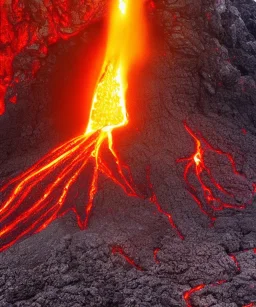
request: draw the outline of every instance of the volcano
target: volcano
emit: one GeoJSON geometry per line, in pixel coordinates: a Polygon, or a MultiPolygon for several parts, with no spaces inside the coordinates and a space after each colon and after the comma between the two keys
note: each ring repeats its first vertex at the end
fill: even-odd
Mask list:
{"type": "Polygon", "coordinates": [[[256,3],[252,1],[139,1],[135,4],[127,0],[107,2],[101,1],[2,1],[1,30],[1,114],[0,119],[1,181],[0,208],[1,306],[134,306],[243,307],[256,305],[255,266],[256,259],[255,200],[255,139],[256,89],[255,83],[256,43],[256,3]]]}

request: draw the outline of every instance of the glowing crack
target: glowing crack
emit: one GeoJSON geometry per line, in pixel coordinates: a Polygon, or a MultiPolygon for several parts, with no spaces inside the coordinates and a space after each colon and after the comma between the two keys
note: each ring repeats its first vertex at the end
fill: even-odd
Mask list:
{"type": "MultiPolygon", "coordinates": [[[[178,159],[177,162],[186,162],[183,175],[188,191],[197,204],[203,214],[209,217],[214,224],[215,218],[214,213],[226,209],[234,209],[238,210],[245,209],[249,202],[244,204],[240,204],[236,202],[234,194],[223,186],[216,180],[210,167],[208,167],[205,161],[205,156],[206,152],[212,152],[218,155],[224,156],[228,160],[231,165],[233,173],[236,176],[245,178],[245,176],[238,171],[234,159],[230,153],[223,152],[222,150],[214,148],[200,133],[196,133],[190,128],[186,122],[184,122],[184,126],[189,135],[191,136],[195,144],[195,151],[191,156],[184,158],[178,159]],[[191,175],[194,175],[199,185],[199,187],[191,183],[191,175]],[[228,198],[230,202],[226,201],[228,198]]],[[[251,185],[251,194],[250,201],[251,201],[255,192],[254,184],[250,184],[248,180],[248,185],[251,185]]]]}

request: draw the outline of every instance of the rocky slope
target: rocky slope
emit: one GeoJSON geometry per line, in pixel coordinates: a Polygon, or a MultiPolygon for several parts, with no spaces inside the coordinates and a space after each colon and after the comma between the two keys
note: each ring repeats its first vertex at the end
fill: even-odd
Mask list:
{"type": "MultiPolygon", "coordinates": [[[[256,302],[256,231],[255,227],[256,203],[252,196],[253,184],[256,180],[255,127],[256,90],[255,85],[256,3],[252,0],[242,1],[178,0],[174,1],[155,1],[156,8],[149,16],[151,26],[150,62],[137,73],[135,80],[131,80],[128,100],[130,117],[132,124],[115,139],[116,148],[126,163],[130,165],[137,184],[145,184],[146,166],[150,165],[154,189],[163,208],[171,213],[185,239],[181,240],[163,215],[159,213],[148,199],[142,200],[130,198],[112,183],[105,181],[95,201],[95,205],[88,230],[79,231],[72,214],[62,217],[42,232],[26,239],[1,254],[0,306],[144,306],[241,307],[256,302]],[[214,227],[210,227],[210,219],[203,214],[190,194],[183,177],[185,163],[177,163],[177,159],[191,155],[194,151],[194,141],[184,128],[184,119],[194,131],[200,131],[212,146],[232,155],[242,176],[233,173],[228,156],[212,153],[207,153],[207,163],[218,180],[234,194],[237,202],[241,205],[245,198],[253,201],[243,210],[225,210],[217,213],[214,227]]],[[[56,118],[50,118],[47,111],[52,101],[43,84],[56,65],[55,61],[63,53],[72,51],[72,43],[80,45],[88,36],[86,30],[81,36],[60,44],[51,50],[36,78],[32,83],[25,83],[16,88],[24,99],[8,107],[7,112],[0,118],[1,132],[7,136],[1,143],[1,177],[5,179],[12,174],[23,169],[64,136],[55,136],[51,128],[56,118]],[[16,151],[17,144],[27,145],[16,151]],[[38,133],[38,122],[42,128],[38,133]]],[[[193,175],[190,181],[200,188],[193,175]]],[[[73,77],[67,72],[67,82],[73,77]]],[[[84,201],[78,200],[78,206],[82,206],[84,201]]]]}

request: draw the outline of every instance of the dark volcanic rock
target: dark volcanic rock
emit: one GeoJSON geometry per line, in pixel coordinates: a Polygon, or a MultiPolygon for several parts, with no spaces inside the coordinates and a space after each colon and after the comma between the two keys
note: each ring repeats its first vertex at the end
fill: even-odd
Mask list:
{"type": "MultiPolygon", "coordinates": [[[[114,139],[120,155],[129,164],[137,182],[144,183],[146,165],[151,166],[154,189],[163,208],[171,213],[178,227],[186,238],[181,241],[164,216],[159,213],[149,201],[130,198],[112,183],[105,182],[95,201],[94,208],[88,230],[79,232],[73,216],[69,215],[54,222],[45,230],[22,241],[0,255],[0,306],[72,306],[181,307],[190,304],[194,307],[240,307],[256,301],[256,230],[255,226],[256,212],[255,200],[244,210],[224,210],[217,215],[214,227],[209,227],[209,220],[200,210],[188,192],[183,177],[184,164],[177,164],[176,159],[192,155],[194,148],[193,141],[184,128],[182,121],[186,120],[195,131],[200,131],[213,146],[232,154],[239,170],[247,179],[234,175],[230,169],[230,161],[224,157],[208,156],[209,164],[223,184],[235,192],[238,202],[242,203],[251,192],[251,183],[256,181],[256,156],[256,90],[255,86],[256,4],[253,0],[241,1],[218,0],[156,1],[156,9],[149,18],[152,25],[151,55],[148,63],[130,83],[129,94],[129,112],[132,125],[114,139]],[[141,271],[130,265],[121,254],[111,252],[113,246],[121,246],[126,254],[142,267],[141,271]],[[186,304],[184,294],[197,285],[205,286],[192,294],[186,304]],[[155,259],[152,252],[159,248],[155,259]]],[[[9,107],[6,114],[0,118],[1,132],[1,165],[0,176],[6,178],[28,166],[60,139],[66,139],[52,129],[56,114],[51,117],[47,111],[53,102],[45,84],[58,58],[72,51],[72,44],[90,43],[87,29],[81,36],[55,46],[50,52],[37,78],[31,83],[21,83],[18,88],[20,99],[17,104],[9,107]],[[24,144],[18,151],[17,144],[24,144]]],[[[25,67],[29,64],[28,55],[24,54],[15,60],[15,68],[25,67]]],[[[72,78],[67,69],[66,78],[72,78]]]]}

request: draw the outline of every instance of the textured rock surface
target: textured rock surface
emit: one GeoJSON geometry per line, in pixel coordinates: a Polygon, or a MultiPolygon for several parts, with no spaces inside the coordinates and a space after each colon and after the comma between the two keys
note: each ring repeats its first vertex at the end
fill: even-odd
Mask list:
{"type": "Polygon", "coordinates": [[[0,114],[2,115],[5,109],[4,98],[11,103],[16,103],[17,99],[17,93],[15,89],[16,84],[22,82],[27,82],[35,76],[48,52],[48,47],[61,39],[67,39],[79,33],[94,21],[102,17],[104,10],[104,2],[100,0],[90,0],[86,1],[74,0],[47,0],[37,1],[33,0],[29,1],[21,0],[14,1],[10,0],[1,0],[0,4],[1,8],[1,27],[0,32],[1,36],[0,45],[1,43],[0,58],[1,62],[0,71],[0,114]],[[9,88],[9,94],[5,94],[9,88]]]}
{"type": "MultiPolygon", "coordinates": [[[[255,49],[256,2],[250,1],[179,1],[156,1],[157,8],[152,17],[152,22],[163,35],[152,40],[150,63],[137,73],[136,80],[130,82],[129,109],[131,125],[116,135],[116,147],[125,161],[130,165],[137,184],[145,183],[145,170],[147,165],[151,166],[154,189],[164,209],[172,214],[175,221],[185,237],[184,242],[179,239],[165,218],[146,200],[131,199],[111,183],[105,182],[95,201],[95,205],[88,231],[79,231],[72,215],[66,216],[56,221],[44,231],[26,239],[0,255],[0,306],[155,306],[173,306],[214,307],[240,307],[256,301],[256,252],[255,201],[245,210],[228,210],[218,213],[214,228],[209,226],[209,220],[201,212],[187,190],[183,177],[184,164],[175,162],[178,158],[190,155],[194,149],[194,143],[183,127],[182,120],[186,120],[193,129],[201,131],[204,137],[214,146],[232,154],[240,171],[246,176],[247,180],[240,179],[231,172],[229,162],[225,157],[209,156],[209,164],[222,179],[224,183],[238,193],[242,190],[249,194],[249,183],[256,181],[256,128],[255,49]],[[113,246],[120,246],[143,270],[136,270],[120,254],[111,252],[113,246]],[[201,290],[195,291],[185,302],[184,293],[199,285],[206,285],[201,290]],[[160,248],[154,260],[153,250],[160,248]]],[[[0,175],[3,179],[29,165],[56,141],[48,123],[55,118],[43,117],[37,111],[41,106],[34,101],[43,101],[46,110],[50,101],[39,86],[37,96],[28,98],[31,88],[29,84],[19,89],[24,99],[10,109],[5,117],[0,117],[1,127],[13,132],[13,137],[8,133],[8,143],[2,142],[0,175]],[[14,117],[19,123],[21,108],[26,112],[31,109],[31,120],[26,119],[20,124],[27,132],[22,135],[10,119],[14,117]],[[34,120],[45,126],[38,135],[28,127],[34,120]],[[33,142],[24,147],[19,155],[14,145],[33,142]],[[43,147],[40,136],[47,141],[43,147]]],[[[47,77],[48,69],[54,68],[57,47],[47,59],[48,63],[34,82],[39,85],[47,77]]],[[[69,41],[59,47],[67,46],[60,52],[69,52],[69,41]]]]}

